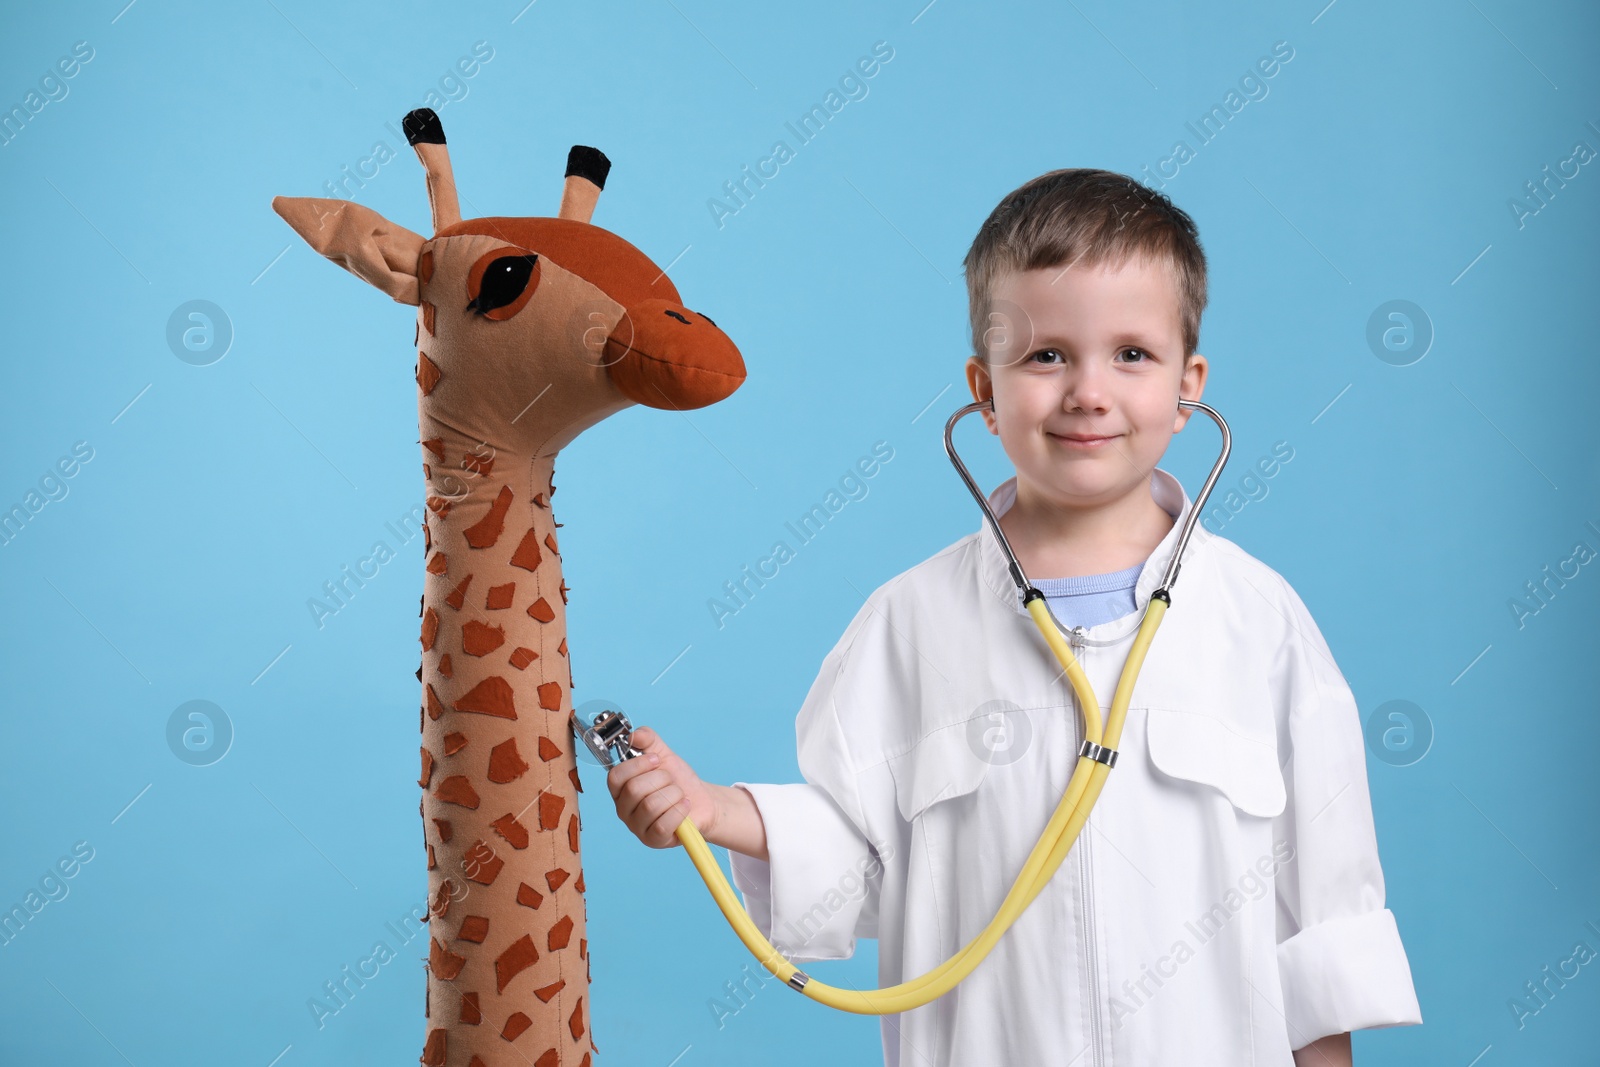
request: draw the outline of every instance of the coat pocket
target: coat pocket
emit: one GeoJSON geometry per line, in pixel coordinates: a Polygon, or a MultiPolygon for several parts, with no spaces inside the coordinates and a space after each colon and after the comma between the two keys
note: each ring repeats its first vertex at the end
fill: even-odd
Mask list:
{"type": "Polygon", "coordinates": [[[1283,811],[1287,798],[1274,740],[1249,737],[1218,717],[1206,713],[1158,708],[1147,710],[1147,745],[1151,761],[1157,770],[1169,777],[1202,784],[1218,790],[1239,810],[1253,816],[1272,817],[1283,811]]]}
{"type": "Polygon", "coordinates": [[[981,737],[975,741],[973,735],[988,726],[985,722],[970,720],[939,728],[926,735],[905,752],[889,761],[899,810],[906,823],[913,823],[933,804],[972,793],[983,780],[991,764],[985,756],[981,737]]]}

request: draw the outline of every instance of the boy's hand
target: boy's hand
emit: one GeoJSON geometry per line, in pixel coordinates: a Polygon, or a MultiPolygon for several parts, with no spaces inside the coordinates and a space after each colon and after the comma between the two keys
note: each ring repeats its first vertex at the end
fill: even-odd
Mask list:
{"type": "Polygon", "coordinates": [[[677,756],[649,727],[639,727],[632,731],[631,743],[642,755],[622,762],[608,771],[607,785],[614,799],[619,818],[647,846],[660,849],[681,845],[674,832],[687,815],[704,836],[709,835],[716,821],[717,805],[712,792],[681,757],[677,756]]]}

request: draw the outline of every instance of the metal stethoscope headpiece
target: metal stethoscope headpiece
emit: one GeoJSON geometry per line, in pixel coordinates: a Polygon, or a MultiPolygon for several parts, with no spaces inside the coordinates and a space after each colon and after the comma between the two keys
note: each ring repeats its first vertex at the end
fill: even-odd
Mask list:
{"type": "Polygon", "coordinates": [[[601,766],[608,769],[625,760],[643,754],[631,745],[632,724],[620,709],[604,709],[587,721],[577,708],[573,710],[570,719],[571,728],[601,766]]]}
{"type": "MultiPolygon", "coordinates": [[[[968,414],[983,410],[993,410],[993,397],[968,404],[954,412],[947,421],[944,430],[944,445],[948,455],[971,494],[977,502],[1006,557],[1010,574],[1023,597],[1033,588],[1015,555],[987,499],[960,458],[954,446],[952,437],[955,424],[968,414]]],[[[1186,545],[1212,491],[1225,465],[1231,450],[1231,434],[1225,421],[1215,409],[1198,401],[1180,399],[1177,406],[1202,411],[1216,422],[1221,432],[1222,444],[1219,456],[1187,516],[1158,592],[1169,592],[1176,580],[1186,545]]]]}

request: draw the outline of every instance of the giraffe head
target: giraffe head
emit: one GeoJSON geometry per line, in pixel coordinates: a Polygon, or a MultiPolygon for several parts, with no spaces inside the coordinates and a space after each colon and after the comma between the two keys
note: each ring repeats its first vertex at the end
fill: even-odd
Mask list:
{"type": "Polygon", "coordinates": [[[423,407],[432,420],[505,450],[531,457],[552,455],[589,426],[634,403],[662,409],[696,409],[724,399],[742,383],[746,372],[738,349],[709,317],[686,308],[666,273],[629,242],[589,221],[611,164],[601,152],[581,145],[570,150],[562,199],[556,217],[487,217],[462,220],[442,127],[434,112],[423,107],[405,116],[404,128],[426,171],[434,234],[427,239],[350,200],[276,196],[271,206],[318,252],[402,303],[419,306],[417,376],[423,407]]]}

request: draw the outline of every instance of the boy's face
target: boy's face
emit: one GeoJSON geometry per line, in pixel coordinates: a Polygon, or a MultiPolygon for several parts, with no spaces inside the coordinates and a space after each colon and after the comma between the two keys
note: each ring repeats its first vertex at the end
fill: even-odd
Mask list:
{"type": "Polygon", "coordinates": [[[1199,400],[1208,370],[1205,358],[1196,352],[1185,365],[1177,284],[1168,265],[1131,259],[1119,269],[1077,266],[1005,273],[996,281],[986,342],[988,363],[969,357],[966,374],[975,400],[993,396],[995,411],[981,413],[1017,470],[1019,499],[1072,510],[1107,505],[1148,484],[1151,473],[1192,412],[1177,407],[1179,398],[1199,400]]]}

